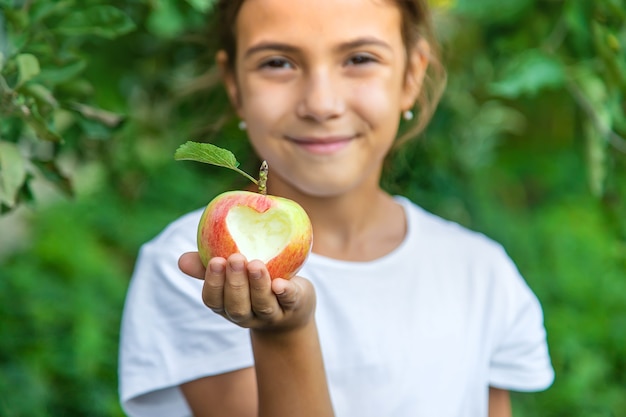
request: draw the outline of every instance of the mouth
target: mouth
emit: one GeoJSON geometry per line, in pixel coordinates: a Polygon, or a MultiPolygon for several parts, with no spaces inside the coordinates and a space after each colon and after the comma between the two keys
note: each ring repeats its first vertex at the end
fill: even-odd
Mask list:
{"type": "Polygon", "coordinates": [[[292,143],[311,154],[322,155],[326,155],[333,154],[347,147],[356,137],[355,135],[349,135],[343,136],[310,137],[293,137],[287,136],[287,139],[292,143]]]}

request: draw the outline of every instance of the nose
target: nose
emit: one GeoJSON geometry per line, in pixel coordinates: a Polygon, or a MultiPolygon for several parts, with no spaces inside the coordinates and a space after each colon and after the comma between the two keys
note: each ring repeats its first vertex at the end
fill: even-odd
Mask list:
{"type": "Polygon", "coordinates": [[[341,90],[339,85],[327,71],[320,70],[320,71],[313,72],[303,79],[302,97],[297,108],[297,113],[299,117],[305,118],[321,122],[338,117],[345,111],[345,103],[341,96],[341,90]]]}

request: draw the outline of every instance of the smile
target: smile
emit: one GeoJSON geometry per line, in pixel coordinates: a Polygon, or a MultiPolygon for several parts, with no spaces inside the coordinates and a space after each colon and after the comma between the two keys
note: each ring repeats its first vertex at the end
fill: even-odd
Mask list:
{"type": "Polygon", "coordinates": [[[331,136],[327,137],[315,137],[317,138],[301,137],[297,138],[291,137],[287,137],[288,140],[307,152],[312,154],[321,155],[326,155],[333,154],[347,147],[355,138],[355,136],[331,136]]]}

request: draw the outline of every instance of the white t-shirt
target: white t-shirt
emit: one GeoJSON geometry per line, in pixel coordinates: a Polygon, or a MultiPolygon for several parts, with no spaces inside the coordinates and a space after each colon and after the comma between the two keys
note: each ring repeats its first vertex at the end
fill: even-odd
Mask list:
{"type": "MultiPolygon", "coordinates": [[[[314,282],[318,301],[316,317],[332,400],[337,417],[403,417],[407,416],[468,417],[487,416],[488,386],[518,391],[544,390],[553,382],[554,374],[549,357],[540,304],[502,248],[486,237],[427,212],[401,197],[397,197],[407,213],[408,233],[402,244],[386,256],[370,262],[346,262],[312,254],[299,274],[314,282]]],[[[200,209],[179,219],[142,247],[128,292],[122,324],[120,355],[120,396],[125,411],[132,417],[183,417],[191,414],[178,387],[181,383],[254,365],[248,332],[210,311],[201,300],[201,282],[178,271],[177,260],[183,252],[196,250],[196,229],[201,213],[200,209]]]]}

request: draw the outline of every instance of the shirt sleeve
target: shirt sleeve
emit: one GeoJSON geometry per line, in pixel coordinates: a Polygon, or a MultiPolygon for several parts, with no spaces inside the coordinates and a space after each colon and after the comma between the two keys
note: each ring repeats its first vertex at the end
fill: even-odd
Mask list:
{"type": "Polygon", "coordinates": [[[551,364],[543,319],[543,312],[538,299],[521,276],[508,256],[504,254],[502,266],[496,277],[501,290],[498,301],[502,315],[499,324],[499,335],[495,340],[490,361],[490,385],[494,387],[516,391],[540,391],[548,388],[554,380],[554,371],[551,364]]]}
{"type": "Polygon", "coordinates": [[[187,276],[178,269],[178,258],[184,252],[196,250],[195,233],[200,213],[193,213],[174,223],[156,238],[141,248],[127,294],[121,326],[119,361],[119,390],[123,409],[130,417],[180,417],[192,415],[178,387],[182,383],[203,377],[252,366],[252,354],[248,332],[209,310],[203,303],[201,297],[202,281],[187,276]]]}

